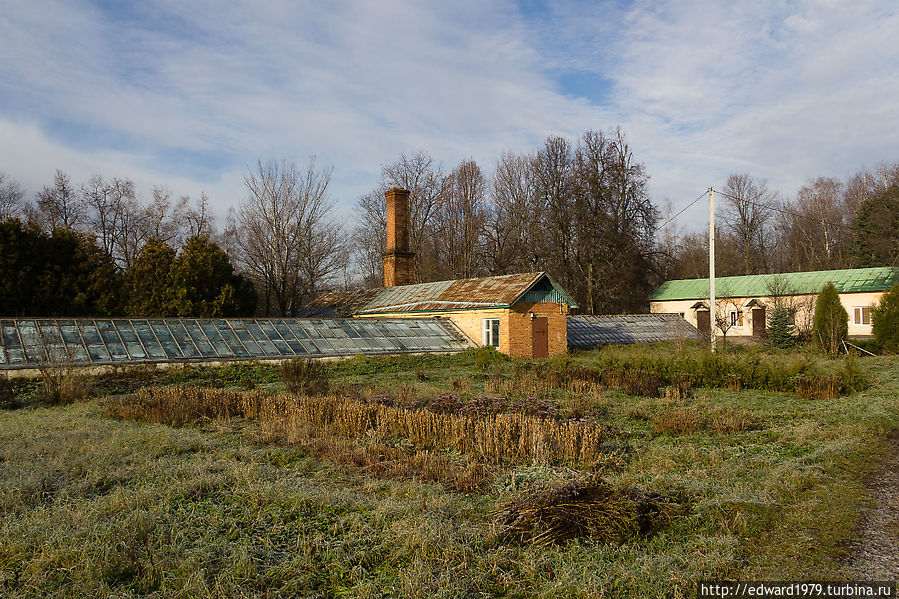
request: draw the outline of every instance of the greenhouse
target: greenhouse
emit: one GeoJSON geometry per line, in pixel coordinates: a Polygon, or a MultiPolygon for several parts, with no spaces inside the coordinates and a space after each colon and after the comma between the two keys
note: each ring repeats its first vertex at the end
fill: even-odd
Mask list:
{"type": "Polygon", "coordinates": [[[358,354],[387,354],[433,352],[459,352],[473,345],[450,321],[435,318],[419,319],[167,319],[0,319],[0,370],[30,369],[59,364],[81,366],[150,363],[207,362],[352,356],[358,354]]]}

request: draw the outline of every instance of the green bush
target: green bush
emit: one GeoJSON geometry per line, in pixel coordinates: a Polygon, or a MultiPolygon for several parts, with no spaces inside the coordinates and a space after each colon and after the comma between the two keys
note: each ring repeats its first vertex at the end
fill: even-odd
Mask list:
{"type": "Polygon", "coordinates": [[[878,304],[873,307],[871,316],[873,334],[878,345],[882,351],[893,353],[899,352],[899,281],[892,286],[891,290],[883,294],[878,304]]]}
{"type": "Polygon", "coordinates": [[[473,351],[475,365],[482,370],[488,370],[492,365],[504,362],[510,360],[509,356],[501,353],[491,346],[484,346],[473,351]]]}
{"type": "Polygon", "coordinates": [[[846,340],[848,333],[848,314],[839,299],[838,291],[832,283],[828,282],[817,296],[813,324],[813,332],[815,340],[829,356],[834,357],[840,353],[842,342],[846,340]]]}
{"type": "Polygon", "coordinates": [[[779,307],[774,309],[767,329],[768,335],[768,342],[773,347],[786,349],[794,347],[797,341],[796,336],[796,328],[792,321],[790,312],[787,308],[779,307]]]}
{"type": "Polygon", "coordinates": [[[329,389],[328,368],[326,363],[309,360],[287,360],[281,364],[280,369],[282,379],[289,392],[306,395],[319,395],[327,393],[329,389]]]}

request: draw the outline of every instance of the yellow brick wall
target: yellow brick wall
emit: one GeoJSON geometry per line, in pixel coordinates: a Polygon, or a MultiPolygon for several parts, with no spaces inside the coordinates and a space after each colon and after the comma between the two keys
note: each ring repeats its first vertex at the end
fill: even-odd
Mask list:
{"type": "Polygon", "coordinates": [[[500,340],[499,351],[515,357],[532,357],[533,353],[530,312],[548,318],[548,347],[550,356],[567,353],[567,306],[553,303],[519,303],[508,309],[467,310],[459,311],[403,313],[396,313],[372,315],[358,315],[358,317],[407,318],[428,318],[437,316],[450,319],[477,345],[482,345],[482,320],[488,318],[500,318],[500,340]]]}

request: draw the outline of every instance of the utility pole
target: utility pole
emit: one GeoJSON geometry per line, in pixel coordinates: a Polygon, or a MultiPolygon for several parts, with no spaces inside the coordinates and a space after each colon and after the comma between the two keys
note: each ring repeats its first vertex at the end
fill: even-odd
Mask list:
{"type": "Polygon", "coordinates": [[[714,205],[714,190],[710,187],[708,191],[709,195],[709,301],[710,341],[712,353],[716,351],[716,308],[715,285],[715,227],[714,220],[715,216],[714,205]]]}

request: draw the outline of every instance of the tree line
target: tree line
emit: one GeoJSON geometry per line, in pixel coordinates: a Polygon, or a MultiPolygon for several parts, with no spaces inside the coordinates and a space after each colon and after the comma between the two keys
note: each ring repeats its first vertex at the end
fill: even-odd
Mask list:
{"type": "MultiPolygon", "coordinates": [[[[551,135],[534,151],[503,154],[489,171],[469,158],[449,170],[425,152],[407,155],[383,166],[376,186],[357,201],[355,223],[340,222],[328,192],[333,168],[319,166],[313,157],[301,166],[287,160],[259,162],[244,177],[245,198],[218,227],[207,197],[176,197],[164,186],[154,187],[146,200],[139,197],[130,179],[97,175],[78,185],[61,171],[29,203],[17,182],[0,172],[0,299],[5,314],[179,316],[290,315],[325,291],[382,285],[386,221],[384,191],[396,186],[410,189],[410,242],[416,254],[414,277],[420,282],[546,270],[573,295],[584,313],[645,312],[650,292],[665,279],[708,276],[708,234],[683,231],[648,197],[648,174],[620,129],[607,131],[588,131],[575,140],[551,135]]],[[[717,196],[716,268],[719,276],[899,264],[899,163],[857,173],[846,181],[822,177],[811,180],[793,197],[785,197],[751,174],[731,174],[717,196]]]]}
{"type": "MultiPolygon", "coordinates": [[[[721,224],[716,229],[716,274],[721,276],[899,265],[899,162],[856,173],[844,181],[831,177],[817,177],[804,184],[792,198],[768,188],[765,181],[746,174],[731,174],[716,197],[716,204],[720,206],[716,216],[721,224]]],[[[708,232],[676,234],[669,231],[660,238],[662,272],[666,279],[708,277],[708,232]]]]}

